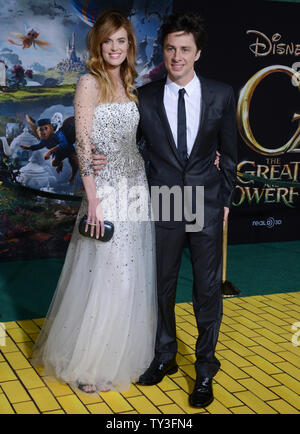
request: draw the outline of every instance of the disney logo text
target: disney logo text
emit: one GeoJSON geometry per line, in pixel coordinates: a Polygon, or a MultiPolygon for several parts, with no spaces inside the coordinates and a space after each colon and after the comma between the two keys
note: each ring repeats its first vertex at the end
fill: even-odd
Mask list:
{"type": "Polygon", "coordinates": [[[290,43],[286,43],[280,42],[282,37],[279,33],[275,33],[271,38],[271,39],[265,34],[255,30],[248,30],[246,34],[252,34],[256,35],[256,40],[254,44],[250,44],[249,48],[251,52],[256,56],[254,57],[263,56],[267,56],[271,54],[274,55],[289,55],[300,56],[300,43],[298,44],[292,42],[290,43]]]}

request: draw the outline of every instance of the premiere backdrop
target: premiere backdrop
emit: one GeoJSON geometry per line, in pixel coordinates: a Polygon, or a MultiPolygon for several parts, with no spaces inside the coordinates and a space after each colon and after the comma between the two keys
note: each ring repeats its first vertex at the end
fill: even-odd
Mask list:
{"type": "Polygon", "coordinates": [[[20,0],[8,1],[0,0],[0,170],[2,183],[0,187],[0,261],[64,257],[72,231],[82,192],[82,185],[76,165],[72,164],[72,150],[74,143],[73,97],[76,83],[80,75],[84,73],[86,60],[85,37],[97,14],[104,8],[119,8],[130,18],[135,28],[139,46],[137,65],[139,76],[137,85],[159,78],[163,72],[161,51],[158,41],[158,29],[164,17],[173,10],[181,12],[192,10],[202,12],[206,20],[209,37],[208,46],[203,52],[197,67],[201,74],[229,83],[234,87],[238,104],[237,111],[239,164],[237,181],[229,227],[229,244],[300,239],[300,227],[298,220],[300,205],[300,115],[299,80],[295,72],[300,69],[299,4],[263,1],[223,2],[221,6],[213,1],[179,0],[86,1],[82,0],[34,1],[20,0]],[[53,135],[63,134],[68,143],[69,154],[56,166],[52,166],[52,157],[45,159],[46,148],[30,150],[25,147],[41,143],[35,122],[42,118],[50,118],[53,126],[53,135]]]}
{"type": "Polygon", "coordinates": [[[0,261],[64,257],[71,236],[83,189],[77,165],[73,158],[75,142],[73,100],[76,83],[81,75],[87,72],[85,66],[87,55],[85,40],[88,31],[102,9],[118,8],[129,17],[134,26],[138,44],[137,70],[139,74],[137,86],[161,77],[163,71],[162,54],[158,38],[158,30],[165,16],[172,12],[173,0],[109,0],[60,0],[56,1],[0,0],[0,172],[1,176],[0,197],[1,214],[0,221],[0,261]],[[55,139],[67,142],[64,158],[54,153],[50,158],[46,158],[47,147],[40,146],[39,132],[36,127],[36,121],[49,118],[54,129],[48,139],[49,147],[55,139]]]}
{"type": "Polygon", "coordinates": [[[198,66],[199,72],[206,76],[229,83],[234,87],[238,104],[237,117],[239,132],[238,137],[239,173],[229,225],[229,243],[246,243],[272,241],[286,241],[300,239],[299,211],[300,207],[300,81],[294,74],[300,70],[300,37],[298,20],[300,9],[300,2],[247,1],[239,2],[215,2],[188,0],[184,2],[175,0],[174,8],[179,11],[192,10],[202,12],[207,22],[208,38],[208,45],[202,54],[198,66]]]}

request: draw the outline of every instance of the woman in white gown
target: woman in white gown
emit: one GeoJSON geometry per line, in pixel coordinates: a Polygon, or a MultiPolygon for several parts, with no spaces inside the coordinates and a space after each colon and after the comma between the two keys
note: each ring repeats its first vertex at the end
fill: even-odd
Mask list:
{"type": "Polygon", "coordinates": [[[100,15],[86,38],[90,56],[87,66],[89,72],[81,77],[77,85],[74,102],[76,134],[76,148],[85,191],[59,281],[43,327],[35,345],[32,361],[34,366],[43,366],[45,375],[52,375],[87,392],[114,390],[124,391],[143,373],[153,359],[156,330],[156,284],[154,226],[150,219],[148,187],[143,162],[136,145],[136,134],[139,118],[133,84],[136,73],[134,68],[136,52],[136,43],[131,23],[119,12],[107,12],[100,15]],[[97,237],[103,233],[103,219],[113,221],[115,228],[114,236],[108,243],[79,235],[78,224],[83,215],[87,215],[89,224],[86,228],[92,235],[95,229],[97,237]],[[92,165],[92,150],[95,146],[96,153],[106,154],[108,165],[95,176],[92,165]],[[148,215],[139,219],[138,210],[145,207],[134,207],[146,193],[148,215]],[[107,186],[114,194],[107,196],[107,186]],[[129,214],[124,213],[128,201],[129,214]]]}

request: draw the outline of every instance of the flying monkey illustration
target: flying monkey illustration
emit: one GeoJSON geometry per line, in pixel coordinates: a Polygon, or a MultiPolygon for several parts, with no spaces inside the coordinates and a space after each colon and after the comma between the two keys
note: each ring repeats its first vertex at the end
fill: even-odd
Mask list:
{"type": "Polygon", "coordinates": [[[10,33],[11,36],[13,36],[19,40],[19,42],[17,42],[12,39],[8,38],[8,41],[12,44],[20,46],[24,49],[30,48],[32,46],[36,49],[36,45],[37,45],[41,48],[45,49],[47,46],[51,45],[48,41],[38,40],[38,39],[40,32],[32,27],[27,28],[25,25],[25,32],[24,34],[20,33],[10,33]]]}

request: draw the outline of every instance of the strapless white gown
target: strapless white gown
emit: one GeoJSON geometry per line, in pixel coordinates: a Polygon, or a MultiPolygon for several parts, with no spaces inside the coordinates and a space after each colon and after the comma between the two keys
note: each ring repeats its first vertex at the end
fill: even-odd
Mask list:
{"type": "MultiPolygon", "coordinates": [[[[76,386],[80,383],[95,385],[98,390],[108,387],[118,391],[125,391],[147,369],[154,356],[154,350],[157,318],[155,248],[154,225],[150,220],[136,221],[132,218],[121,219],[119,215],[114,221],[115,232],[111,241],[104,243],[81,236],[78,231],[78,223],[82,216],[87,213],[87,201],[85,196],[82,201],[59,281],[43,327],[35,346],[32,361],[33,365],[44,367],[44,374],[53,375],[63,381],[76,386]]],[[[127,192],[129,206],[141,196],[132,187],[140,186],[148,193],[148,187],[144,167],[144,162],[138,151],[136,144],[136,132],[139,119],[138,111],[134,102],[119,104],[105,104],[97,106],[94,111],[92,138],[98,152],[106,154],[108,166],[95,177],[96,187],[103,205],[104,219],[109,220],[112,204],[103,197],[104,186],[111,187],[120,193],[115,195],[117,207],[122,208],[124,204],[124,198],[127,192]]]]}

